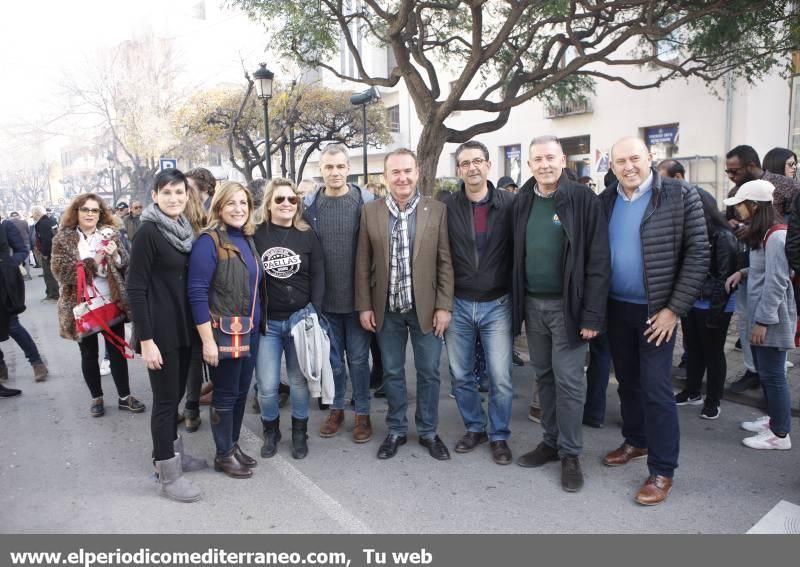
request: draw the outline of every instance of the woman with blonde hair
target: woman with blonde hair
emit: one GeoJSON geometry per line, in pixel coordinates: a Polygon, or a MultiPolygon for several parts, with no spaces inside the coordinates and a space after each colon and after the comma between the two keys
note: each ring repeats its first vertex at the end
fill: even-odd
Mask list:
{"type": "Polygon", "coordinates": [[[247,395],[257,356],[260,336],[266,321],[266,299],[263,274],[259,264],[252,237],[254,230],[252,197],[244,186],[235,182],[226,182],[216,191],[211,204],[208,225],[194,243],[190,259],[188,282],[188,290],[193,319],[201,339],[203,360],[215,369],[211,376],[214,386],[214,394],[211,406],[211,428],[216,447],[215,469],[234,478],[249,478],[257,461],[244,453],[238,443],[243,420],[247,395]],[[221,351],[213,332],[226,322],[232,322],[228,330],[237,333],[235,343],[221,351]]]}
{"type": "MultiPolygon", "coordinates": [[[[80,338],[76,328],[73,310],[84,299],[78,297],[78,266],[82,267],[86,277],[86,285],[96,289],[98,293],[118,306],[123,313],[130,315],[125,290],[125,277],[128,265],[128,254],[120,242],[120,234],[111,211],[100,196],[92,193],[85,193],[75,197],[62,215],[58,233],[53,239],[51,257],[51,269],[60,286],[58,305],[60,335],[65,338],[78,341],[81,354],[81,365],[83,376],[92,396],[90,414],[94,417],[101,417],[105,413],[99,361],[98,335],[94,334],[80,338]]],[[[106,348],[109,355],[111,372],[118,394],[118,408],[133,413],[145,412],[145,406],[130,394],[128,367],[126,358],[117,347],[108,343],[106,348]]],[[[124,320],[110,326],[110,331],[118,337],[125,337],[124,320]]]]}
{"type": "Polygon", "coordinates": [[[259,222],[254,235],[255,245],[265,272],[268,298],[266,334],[261,337],[257,365],[258,395],[265,441],[261,451],[262,458],[274,457],[281,436],[279,426],[279,393],[281,355],[285,355],[287,375],[289,380],[292,418],[292,456],[296,459],[303,459],[308,453],[307,440],[308,411],[310,394],[307,382],[301,371],[291,332],[291,318],[312,303],[319,310],[323,298],[325,281],[322,249],[316,235],[302,218],[301,201],[292,181],[282,178],[274,178],[266,187],[262,206],[258,215],[259,222]]]}

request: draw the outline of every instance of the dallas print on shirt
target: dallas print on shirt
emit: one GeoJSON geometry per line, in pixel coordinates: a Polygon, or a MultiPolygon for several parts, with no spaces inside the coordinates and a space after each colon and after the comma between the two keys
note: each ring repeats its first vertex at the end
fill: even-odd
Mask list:
{"type": "Polygon", "coordinates": [[[301,261],[301,256],[289,248],[283,247],[273,247],[266,250],[262,255],[262,260],[265,271],[269,276],[281,279],[285,279],[289,278],[300,271],[301,261]]]}

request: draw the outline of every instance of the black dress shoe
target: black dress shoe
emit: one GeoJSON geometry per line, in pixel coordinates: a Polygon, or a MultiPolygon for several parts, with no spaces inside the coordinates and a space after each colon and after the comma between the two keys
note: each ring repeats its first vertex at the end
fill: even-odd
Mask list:
{"type": "Polygon", "coordinates": [[[22,392],[18,389],[8,388],[1,384],[0,385],[0,397],[6,398],[19,396],[22,392]]]}
{"type": "Polygon", "coordinates": [[[374,390],[373,395],[374,398],[386,398],[386,394],[385,391],[384,386],[382,383],[379,387],[374,390]]]}
{"type": "Polygon", "coordinates": [[[437,435],[432,438],[422,438],[419,440],[419,444],[429,449],[429,455],[438,460],[449,460],[450,456],[449,451],[441,439],[437,435]]]}
{"type": "Polygon", "coordinates": [[[484,432],[473,432],[469,431],[455,444],[455,452],[460,453],[467,453],[471,451],[480,444],[488,441],[488,435],[484,432]]]}
{"type": "Polygon", "coordinates": [[[604,428],[604,423],[587,418],[583,418],[582,423],[584,425],[593,428],[597,429],[601,429],[604,428]]]}
{"type": "Polygon", "coordinates": [[[379,448],[377,455],[378,459],[388,459],[394,457],[398,450],[399,446],[406,444],[408,438],[404,435],[389,434],[379,448]]]}
{"type": "Polygon", "coordinates": [[[512,461],[512,453],[505,440],[490,442],[492,457],[495,463],[501,465],[509,465],[512,461]]]}

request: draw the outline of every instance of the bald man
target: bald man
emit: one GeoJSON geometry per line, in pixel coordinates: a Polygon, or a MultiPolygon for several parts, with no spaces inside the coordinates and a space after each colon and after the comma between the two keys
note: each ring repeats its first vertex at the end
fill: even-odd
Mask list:
{"type": "Polygon", "coordinates": [[[611,168],[618,179],[600,195],[609,221],[609,241],[611,252],[611,278],[607,316],[608,334],[621,404],[624,443],[605,457],[602,463],[611,467],[624,465],[633,460],[647,458],[649,476],[634,498],[639,504],[653,506],[667,499],[678,462],[680,432],[671,381],[672,358],[675,339],[674,331],[679,318],[686,315],[699,295],[709,266],[708,242],[702,205],[696,190],[674,179],[661,177],[652,164],[652,157],[643,141],[637,138],[623,138],[612,147],[611,168]]]}

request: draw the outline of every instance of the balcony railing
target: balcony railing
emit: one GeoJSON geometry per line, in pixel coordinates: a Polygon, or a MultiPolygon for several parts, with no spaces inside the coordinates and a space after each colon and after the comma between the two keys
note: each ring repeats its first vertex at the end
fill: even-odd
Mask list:
{"type": "Polygon", "coordinates": [[[560,100],[552,103],[545,103],[545,117],[549,119],[566,116],[590,113],[593,111],[591,101],[589,98],[581,100],[568,100],[564,101],[560,100]]]}

